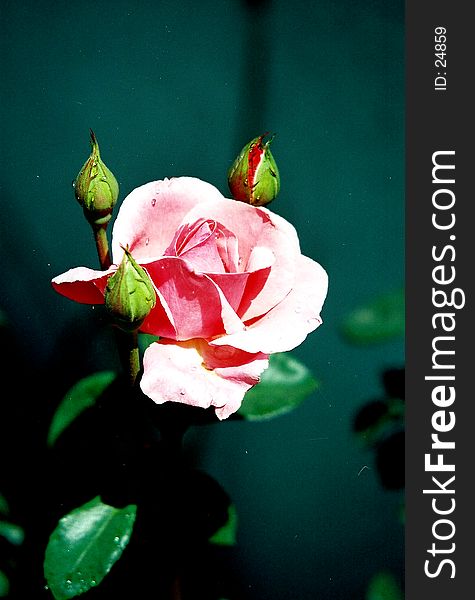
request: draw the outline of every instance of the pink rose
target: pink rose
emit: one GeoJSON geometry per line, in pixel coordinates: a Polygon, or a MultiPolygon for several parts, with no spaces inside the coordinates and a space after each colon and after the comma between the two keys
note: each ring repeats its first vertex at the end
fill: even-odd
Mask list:
{"type": "Polygon", "coordinates": [[[320,312],[327,292],[327,274],[319,264],[301,254],[296,231],[290,223],[268,210],[225,198],[215,187],[196,178],[182,177],[147,183],[131,192],[123,202],[113,227],[112,242],[113,266],[105,272],[77,266],[52,280],[53,287],[61,294],[80,303],[104,304],[104,291],[108,277],[115,272],[123,254],[123,247],[128,247],[135,260],[147,271],[156,289],[157,302],[139,330],[159,336],[159,341],[149,345],[144,356],[144,373],[140,383],[143,392],[157,403],[175,401],[205,408],[213,405],[220,420],[226,418],[240,407],[245,392],[258,382],[260,374],[267,368],[269,354],[293,349],[321,324],[320,312]]]}

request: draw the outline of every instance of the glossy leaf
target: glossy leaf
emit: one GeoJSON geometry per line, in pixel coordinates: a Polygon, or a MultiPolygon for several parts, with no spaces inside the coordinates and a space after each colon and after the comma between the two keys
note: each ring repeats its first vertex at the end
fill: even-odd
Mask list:
{"type": "Polygon", "coordinates": [[[53,445],[61,433],[86,409],[94,405],[98,398],[113,381],[117,375],[112,371],[101,371],[86,377],[77,382],[66,394],[56,410],[48,433],[48,437],[47,441],[49,446],[53,445]]]}
{"type": "Polygon", "coordinates": [[[280,353],[271,355],[268,369],[262,375],[261,382],[252,388],[246,393],[241,407],[237,413],[251,421],[265,420],[288,413],[299,405],[313,392],[317,389],[318,384],[307,367],[288,353],[280,353]]]}
{"type": "Polygon", "coordinates": [[[341,328],[343,336],[350,342],[356,344],[368,344],[384,342],[397,338],[403,337],[405,332],[405,295],[404,290],[399,290],[394,292],[386,294],[367,304],[359,307],[350,313],[344,321],[341,328]]]}
{"type": "Polygon", "coordinates": [[[87,591],[101,582],[121,555],[131,536],[136,514],[136,505],[130,505],[123,508],[116,508],[103,503],[98,496],[91,501],[69,513],[61,519],[50,537],[46,550],[44,566],[44,572],[48,585],[56,600],[66,600],[87,591]]]}
{"type": "Polygon", "coordinates": [[[213,535],[209,540],[213,544],[225,546],[232,546],[236,544],[237,528],[237,512],[235,507],[232,503],[228,509],[228,519],[226,523],[217,531],[213,535]]]}
{"type": "Polygon", "coordinates": [[[403,600],[403,595],[399,586],[394,576],[390,572],[382,571],[373,576],[368,587],[366,595],[366,600],[403,600]]]}

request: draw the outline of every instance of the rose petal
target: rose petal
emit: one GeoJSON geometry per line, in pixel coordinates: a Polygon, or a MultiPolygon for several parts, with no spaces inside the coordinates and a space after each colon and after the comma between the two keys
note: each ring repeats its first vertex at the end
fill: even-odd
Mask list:
{"type": "Polygon", "coordinates": [[[269,249],[254,248],[251,254],[251,258],[248,262],[248,271],[240,273],[230,273],[218,274],[208,273],[209,277],[217,284],[224,294],[231,306],[238,315],[244,314],[248,307],[264,286],[268,278],[274,259],[273,253],[269,249]]]}
{"type": "Polygon", "coordinates": [[[53,288],[60,294],[70,299],[80,303],[91,304],[104,304],[104,292],[109,276],[118,268],[114,266],[105,271],[99,271],[83,267],[76,267],[54,278],[52,281],[53,288]]]}
{"type": "Polygon", "coordinates": [[[199,179],[191,177],[180,177],[150,182],[135,189],[123,200],[113,228],[112,243],[112,255],[116,264],[120,263],[123,251],[120,246],[128,246],[136,261],[155,259],[161,256],[172,240],[177,229],[186,213],[199,203],[207,201],[217,203],[225,199],[214,186],[199,179]]]}
{"type": "Polygon", "coordinates": [[[209,219],[214,219],[233,232],[239,242],[240,270],[245,271],[249,270],[248,263],[255,247],[267,248],[274,254],[275,262],[263,287],[252,300],[240,316],[244,320],[248,320],[266,313],[286,296],[292,288],[294,281],[295,262],[300,253],[298,237],[293,226],[284,219],[265,209],[254,207],[238,201],[223,198],[222,202],[207,202],[194,207],[185,217],[185,221],[193,222],[204,215],[209,219]]]}
{"type": "Polygon", "coordinates": [[[185,261],[178,257],[164,257],[147,265],[147,270],[155,286],[160,293],[166,306],[166,313],[172,316],[177,340],[185,340],[197,337],[213,337],[227,332],[232,333],[244,329],[244,325],[231,307],[218,286],[205,274],[195,273],[185,261]]]}
{"type": "Polygon", "coordinates": [[[221,345],[232,346],[251,353],[261,352],[269,354],[291,350],[303,342],[308,334],[319,326],[322,322],[320,314],[327,292],[328,284],[328,277],[324,269],[310,258],[301,255],[296,265],[296,281],[293,289],[282,302],[262,317],[248,324],[246,330],[232,335],[223,336],[212,341],[211,345],[221,345]]]}
{"type": "Polygon", "coordinates": [[[155,288],[156,296],[156,304],[144,321],[140,328],[141,332],[167,338],[176,339],[177,333],[174,321],[173,316],[163,296],[159,290],[155,288]]]}
{"type": "Polygon", "coordinates": [[[175,343],[168,340],[161,340],[149,346],[144,355],[144,373],[140,383],[141,390],[154,401],[159,404],[169,401],[182,403],[203,408],[214,406],[218,419],[225,419],[239,408],[246,391],[258,382],[260,374],[268,367],[268,357],[262,354],[250,354],[231,348],[212,348],[203,340],[194,339],[187,342],[175,343]]]}
{"type": "Polygon", "coordinates": [[[179,227],[171,244],[164,252],[164,256],[178,256],[186,260],[192,269],[196,272],[224,272],[224,266],[216,241],[218,223],[202,219],[192,224],[186,224],[179,227]]]}

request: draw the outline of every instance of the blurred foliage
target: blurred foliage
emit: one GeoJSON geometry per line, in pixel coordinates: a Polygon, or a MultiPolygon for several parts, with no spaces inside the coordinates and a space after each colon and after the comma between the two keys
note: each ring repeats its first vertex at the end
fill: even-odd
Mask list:
{"type": "Polygon", "coordinates": [[[372,301],[353,310],[343,321],[341,328],[342,335],[349,343],[361,345],[379,343],[389,341],[395,338],[405,336],[405,291],[402,289],[384,294],[372,301]]]}
{"type": "Polygon", "coordinates": [[[9,581],[7,577],[4,572],[0,570],[0,598],[7,597],[9,592],[9,581]]]}
{"type": "Polygon", "coordinates": [[[396,579],[389,571],[381,571],[373,576],[368,586],[366,594],[365,600],[403,600],[404,596],[396,579]]]}
{"type": "Polygon", "coordinates": [[[237,538],[237,528],[238,520],[236,508],[233,503],[228,508],[228,518],[227,522],[210,537],[209,541],[214,544],[225,546],[232,546],[236,544],[237,538]]]}
{"type": "Polygon", "coordinates": [[[367,402],[357,411],[353,421],[353,430],[363,444],[375,453],[375,463],[381,484],[387,489],[397,490],[403,488],[405,479],[404,450],[404,442],[405,438],[404,423],[405,392],[404,388],[405,368],[391,368],[384,371],[382,377],[384,393],[381,397],[367,402]]]}

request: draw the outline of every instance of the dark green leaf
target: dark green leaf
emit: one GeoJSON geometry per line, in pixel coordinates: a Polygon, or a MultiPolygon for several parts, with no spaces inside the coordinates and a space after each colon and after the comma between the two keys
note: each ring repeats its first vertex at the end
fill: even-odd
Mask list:
{"type": "Polygon", "coordinates": [[[9,508],[8,503],[5,497],[1,494],[0,495],[0,513],[4,515],[7,515],[9,512],[9,508]]]}
{"type": "Polygon", "coordinates": [[[143,333],[139,333],[138,338],[139,349],[141,354],[143,354],[148,347],[149,345],[158,340],[159,340],[159,337],[151,334],[143,333]]]}
{"type": "Polygon", "coordinates": [[[87,408],[93,406],[99,397],[112,382],[117,375],[112,371],[102,371],[89,376],[82,379],[73,386],[66,394],[56,410],[49,430],[47,442],[49,446],[52,446],[63,431],[67,427],[87,408]]]}
{"type": "Polygon", "coordinates": [[[401,290],[383,295],[372,302],[356,309],[347,316],[342,325],[342,332],[345,338],[350,342],[356,344],[365,344],[378,343],[387,341],[404,336],[405,330],[405,295],[404,290],[401,290]]]}
{"type": "Polygon", "coordinates": [[[0,328],[7,327],[9,323],[5,313],[0,308],[0,328]]]}
{"type": "Polygon", "coordinates": [[[44,572],[48,585],[56,600],[66,600],[82,593],[99,584],[114,564],[120,557],[130,538],[136,515],[136,505],[130,505],[120,509],[102,503],[99,497],[96,498],[61,518],[56,528],[50,537],[46,550],[44,566],[44,572]]]}
{"type": "Polygon", "coordinates": [[[226,523],[217,531],[213,535],[209,540],[212,543],[217,545],[232,546],[236,544],[237,526],[237,512],[235,506],[231,504],[228,509],[228,519],[226,523]]]}
{"type": "Polygon", "coordinates": [[[22,528],[15,524],[4,521],[0,521],[0,535],[6,539],[12,544],[17,545],[22,545],[24,538],[24,532],[22,528]]]}
{"type": "Polygon", "coordinates": [[[7,597],[9,592],[9,581],[7,577],[4,572],[0,570],[0,598],[7,597]]]}
{"type": "Polygon", "coordinates": [[[268,369],[262,375],[261,382],[252,388],[246,393],[241,407],[237,413],[246,419],[255,421],[268,419],[288,413],[299,405],[306,398],[317,389],[318,384],[311,374],[307,367],[288,353],[279,353],[271,355],[268,369]]]}
{"type": "MultiPolygon", "coordinates": [[[[371,423],[368,422],[365,427],[356,432],[363,444],[367,446],[377,445],[386,437],[395,430],[399,431],[404,423],[404,415],[405,405],[404,401],[396,398],[390,398],[379,402],[386,404],[386,412],[380,416],[371,423]]],[[[366,405],[370,407],[378,401],[366,405]]],[[[362,410],[366,410],[364,406],[362,410]]],[[[361,411],[357,416],[361,415],[361,411]]]]}
{"type": "Polygon", "coordinates": [[[403,600],[403,595],[399,586],[394,576],[390,572],[382,571],[373,576],[368,587],[366,595],[366,600],[403,600]]]}

